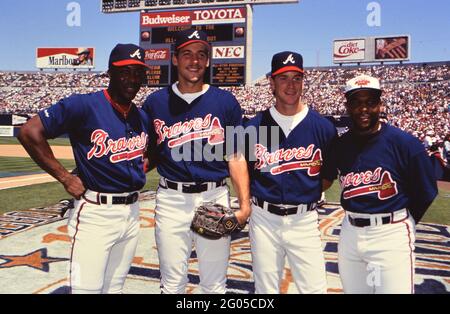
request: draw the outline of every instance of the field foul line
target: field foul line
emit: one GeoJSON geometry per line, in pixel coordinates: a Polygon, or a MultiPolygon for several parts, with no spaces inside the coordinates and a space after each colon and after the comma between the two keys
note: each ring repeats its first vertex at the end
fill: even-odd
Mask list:
{"type": "Polygon", "coordinates": [[[56,181],[53,177],[47,174],[43,174],[45,175],[40,175],[32,176],[24,178],[20,178],[9,180],[3,180],[5,181],[0,180],[0,190],[3,190],[11,188],[36,184],[40,183],[44,183],[56,181]],[[21,182],[27,182],[23,184],[17,184],[21,182]],[[38,182],[34,183],[36,182],[34,181],[40,181],[38,182]]]}
{"type": "Polygon", "coordinates": [[[13,180],[1,181],[0,180],[0,184],[3,183],[9,183],[16,182],[27,181],[38,180],[36,179],[46,178],[50,176],[48,175],[41,175],[43,176],[39,176],[31,178],[25,178],[13,180]]]}

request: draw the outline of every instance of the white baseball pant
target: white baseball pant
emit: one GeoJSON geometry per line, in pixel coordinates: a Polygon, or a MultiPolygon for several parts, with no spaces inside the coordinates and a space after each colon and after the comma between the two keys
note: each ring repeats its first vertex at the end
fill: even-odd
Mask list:
{"type": "Polygon", "coordinates": [[[394,223],[381,224],[383,215],[365,215],[351,214],[355,218],[368,218],[372,220],[372,225],[365,227],[357,227],[350,224],[347,212],[342,224],[338,250],[338,260],[340,277],[343,285],[344,293],[355,294],[409,294],[414,293],[414,262],[415,222],[405,209],[393,214],[394,223]]]}
{"type": "Polygon", "coordinates": [[[190,227],[196,208],[206,202],[214,202],[226,206],[230,206],[228,186],[223,186],[200,193],[183,193],[172,189],[158,188],[156,199],[155,222],[155,236],[158,252],[161,276],[161,292],[165,294],[181,294],[186,293],[187,277],[193,241],[195,245],[198,262],[200,281],[199,285],[203,292],[209,294],[224,294],[226,290],[226,278],[230,248],[230,237],[226,237],[216,240],[209,240],[191,231],[190,227]]]}
{"type": "Polygon", "coordinates": [[[130,193],[116,194],[100,193],[108,197],[108,204],[99,204],[99,193],[88,190],[80,200],[76,201],[68,219],[68,231],[72,239],[72,244],[70,270],[70,277],[71,293],[76,294],[97,294],[102,293],[117,294],[121,293],[134,256],[137,245],[140,225],[139,220],[139,201],[128,205],[121,204],[111,205],[111,197],[128,195],[130,193]]]}
{"type": "Polygon", "coordinates": [[[324,255],[318,225],[318,215],[316,210],[285,216],[279,216],[271,213],[254,204],[253,203],[251,217],[249,225],[249,230],[255,286],[255,294],[279,294],[286,256],[291,269],[292,276],[299,293],[326,293],[327,289],[326,275],[324,255]]]}

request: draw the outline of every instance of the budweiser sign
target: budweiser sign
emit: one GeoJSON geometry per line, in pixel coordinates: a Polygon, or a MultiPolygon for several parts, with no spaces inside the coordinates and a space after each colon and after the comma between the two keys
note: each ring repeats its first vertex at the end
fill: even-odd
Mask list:
{"type": "Polygon", "coordinates": [[[165,48],[160,48],[162,49],[149,49],[145,51],[145,60],[157,61],[164,60],[169,60],[170,54],[169,49],[165,48]]]}
{"type": "Polygon", "coordinates": [[[350,60],[361,60],[365,58],[365,40],[347,40],[343,41],[334,41],[334,57],[335,61],[350,60]]]}
{"type": "Polygon", "coordinates": [[[141,13],[141,27],[147,27],[172,26],[202,25],[207,24],[234,23],[244,23],[246,19],[246,8],[221,8],[219,9],[206,9],[186,11],[176,11],[152,13],[141,13]]]}
{"type": "Polygon", "coordinates": [[[191,25],[192,20],[191,19],[191,11],[175,11],[173,12],[146,13],[141,14],[141,26],[164,26],[185,25],[191,25]]]}

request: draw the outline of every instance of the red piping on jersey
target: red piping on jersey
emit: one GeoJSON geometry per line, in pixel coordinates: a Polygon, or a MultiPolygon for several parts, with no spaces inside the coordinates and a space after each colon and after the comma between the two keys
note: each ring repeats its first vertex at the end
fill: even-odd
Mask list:
{"type": "Polygon", "coordinates": [[[70,270],[69,279],[70,291],[72,294],[72,262],[73,254],[76,238],[77,232],[78,234],[78,229],[80,221],[80,215],[83,208],[86,203],[85,201],[80,207],[80,208],[77,215],[77,221],[75,235],[74,233],[72,244],[70,258],[70,270]]]}
{"type": "Polygon", "coordinates": [[[105,96],[108,101],[113,107],[114,108],[121,113],[124,117],[125,118],[127,118],[129,112],[131,108],[132,104],[130,104],[127,110],[124,110],[119,104],[112,100],[112,99],[107,90],[106,88],[105,90],[103,90],[105,96]]]}
{"type": "Polygon", "coordinates": [[[409,243],[408,243],[410,250],[410,262],[411,268],[410,266],[411,278],[411,293],[414,294],[414,275],[413,277],[414,271],[413,256],[413,250],[411,246],[411,232],[408,224],[406,221],[404,222],[407,228],[409,243]]]}

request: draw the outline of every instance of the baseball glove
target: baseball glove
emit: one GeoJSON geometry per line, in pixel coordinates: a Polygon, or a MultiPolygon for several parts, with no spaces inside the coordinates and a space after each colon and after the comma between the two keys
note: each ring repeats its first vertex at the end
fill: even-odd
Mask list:
{"type": "Polygon", "coordinates": [[[240,225],[234,213],[235,210],[216,203],[206,203],[196,209],[193,220],[191,224],[191,230],[206,238],[215,240],[228,235],[235,231],[239,231],[245,227],[240,225]]]}

